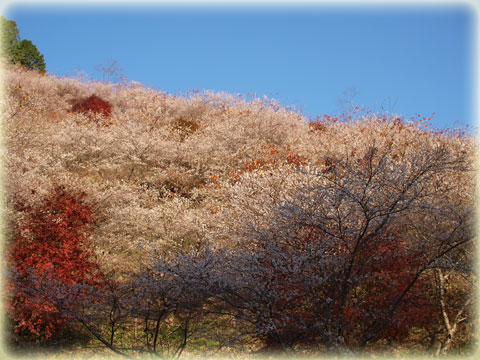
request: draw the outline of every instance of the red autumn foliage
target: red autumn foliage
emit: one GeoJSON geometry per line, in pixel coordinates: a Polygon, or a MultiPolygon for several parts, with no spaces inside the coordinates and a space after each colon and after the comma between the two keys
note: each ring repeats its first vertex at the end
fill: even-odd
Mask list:
{"type": "MultiPolygon", "coordinates": [[[[357,262],[354,268],[353,277],[362,280],[355,289],[349,303],[344,311],[345,321],[365,327],[372,326],[377,321],[389,316],[391,311],[395,306],[395,302],[401,297],[403,292],[407,290],[390,323],[380,335],[379,338],[391,340],[402,340],[406,338],[413,327],[422,326],[428,327],[440,315],[429,290],[429,285],[432,279],[426,274],[415,281],[414,285],[408,290],[409,286],[415,278],[418,268],[422,265],[423,255],[417,250],[411,250],[403,240],[392,234],[385,234],[377,237],[376,241],[367,242],[359,253],[357,262]]],[[[355,335],[355,329],[352,328],[351,335],[355,335]]]]}
{"type": "Polygon", "coordinates": [[[9,262],[15,279],[9,284],[11,297],[9,311],[14,323],[14,331],[18,334],[27,335],[36,338],[46,340],[65,325],[65,320],[60,314],[50,295],[64,298],[71,304],[79,305],[88,295],[89,289],[99,289],[103,281],[97,265],[90,260],[91,255],[86,247],[88,229],[94,222],[94,214],[83,193],[70,192],[59,186],[37,207],[29,207],[19,203],[18,207],[25,209],[26,221],[14,228],[14,240],[9,249],[9,262]],[[47,283],[49,291],[44,290],[47,283]]]}
{"type": "Polygon", "coordinates": [[[110,117],[112,110],[112,106],[106,101],[100,98],[95,95],[93,95],[79,103],[73,106],[72,111],[74,112],[86,114],[102,114],[106,118],[110,117]]]}
{"type": "MultiPolygon", "coordinates": [[[[373,241],[364,243],[357,256],[350,280],[354,286],[344,295],[337,280],[343,277],[344,273],[338,270],[337,276],[332,276],[332,281],[327,283],[320,289],[312,289],[304,282],[305,278],[300,276],[298,280],[281,271],[266,259],[263,266],[274,271],[268,284],[281,294],[272,309],[282,315],[283,327],[264,337],[266,348],[272,350],[279,348],[281,343],[291,344],[315,341],[315,336],[306,333],[303,324],[313,322],[317,319],[324,318],[329,314],[337,319],[342,317],[348,343],[353,343],[362,338],[363,332],[383,319],[393,314],[391,321],[378,338],[381,339],[401,341],[407,338],[412,327],[429,327],[441,315],[430,290],[432,279],[427,276],[420,277],[408,291],[408,288],[415,276],[415,272],[422,261],[422,255],[417,251],[413,251],[399,238],[391,234],[382,234],[373,241]],[[406,289],[407,291],[398,307],[394,304],[406,289]],[[321,294],[328,294],[332,297],[330,306],[326,298],[321,294]],[[311,291],[319,292],[312,297],[311,291]],[[319,301],[311,302],[316,296],[319,301]]],[[[340,244],[326,252],[331,256],[350,255],[347,244],[340,244]]],[[[314,230],[305,237],[305,246],[322,239],[314,230]]],[[[288,260],[290,250],[285,246],[282,251],[288,260]]]]}

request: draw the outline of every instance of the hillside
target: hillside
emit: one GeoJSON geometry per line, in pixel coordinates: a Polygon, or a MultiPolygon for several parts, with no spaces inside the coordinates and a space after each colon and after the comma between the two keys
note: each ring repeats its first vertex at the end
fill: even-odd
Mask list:
{"type": "Polygon", "coordinates": [[[136,83],[110,84],[49,76],[13,67],[4,70],[4,106],[3,111],[7,258],[20,277],[12,280],[13,316],[16,332],[13,342],[22,346],[39,337],[45,342],[66,326],[64,320],[70,319],[94,340],[104,339],[106,348],[171,353],[170,347],[193,352],[223,346],[233,350],[248,347],[297,352],[404,348],[446,352],[472,343],[472,258],[474,185],[473,172],[474,140],[461,132],[429,130],[421,116],[414,120],[354,109],[341,119],[324,116],[313,121],[266,98],[247,99],[228,94],[193,91],[182,98],[145,88],[136,83]],[[80,247],[74,254],[86,253],[68,272],[72,274],[84,265],[88,276],[58,275],[64,261],[42,263],[41,272],[32,278],[28,268],[20,271],[19,258],[31,261],[31,272],[41,268],[29,250],[40,238],[45,245],[54,237],[77,239],[80,247]],[[69,301],[50,296],[60,284],[67,294],[77,294],[69,301]],[[53,281],[39,275],[51,271],[62,279],[53,281]],[[145,330],[146,338],[137,338],[137,325],[145,330]],[[97,105],[84,103],[94,94],[97,105]],[[80,302],[89,310],[85,313],[76,308],[80,302]],[[447,296],[444,292],[444,279],[449,279],[447,296]],[[51,227],[68,224],[52,232],[45,224],[51,227]],[[222,333],[212,338],[213,327],[222,333]],[[85,289],[77,293],[69,287],[85,289]]]}

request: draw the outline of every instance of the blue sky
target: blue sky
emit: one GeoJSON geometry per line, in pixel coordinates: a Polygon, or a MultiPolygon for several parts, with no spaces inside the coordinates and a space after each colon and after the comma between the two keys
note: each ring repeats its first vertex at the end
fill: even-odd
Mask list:
{"type": "Polygon", "coordinates": [[[142,5],[126,7],[105,4],[95,7],[23,5],[13,3],[3,14],[7,18],[16,21],[22,39],[30,39],[44,56],[48,72],[57,75],[71,74],[77,69],[99,79],[101,75],[96,69],[99,64],[105,65],[115,59],[127,78],[169,93],[180,93],[189,89],[203,89],[245,94],[254,93],[276,98],[283,104],[294,106],[310,117],[322,114],[334,114],[347,108],[346,102],[352,101],[354,105],[365,105],[376,111],[386,110],[407,117],[418,113],[429,116],[434,112],[433,127],[446,127],[475,125],[472,93],[475,79],[475,50],[473,46],[476,28],[476,14],[471,7],[463,5],[409,7],[349,6],[338,7],[317,5],[285,7],[278,5],[226,7],[205,5],[176,7],[142,5]]]}

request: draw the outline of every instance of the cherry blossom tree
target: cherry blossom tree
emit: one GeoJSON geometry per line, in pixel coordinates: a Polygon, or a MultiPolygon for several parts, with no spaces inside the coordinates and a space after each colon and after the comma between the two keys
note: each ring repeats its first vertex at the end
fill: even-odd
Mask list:
{"type": "MultiPolygon", "coordinates": [[[[115,84],[45,76],[14,66],[4,70],[5,88],[3,95],[5,191],[5,239],[20,246],[7,249],[12,257],[11,275],[19,284],[8,295],[29,297],[48,318],[80,325],[92,338],[110,350],[125,355],[141,351],[160,356],[178,356],[202,342],[237,349],[265,347],[269,351],[369,351],[417,346],[439,354],[454,350],[472,341],[473,298],[476,276],[473,267],[474,154],[477,142],[472,136],[453,131],[432,131],[425,116],[407,120],[392,114],[375,114],[350,105],[349,113],[338,117],[326,115],[312,120],[265,97],[248,98],[227,94],[192,91],[184,96],[174,96],[125,81],[115,84]],[[106,112],[74,112],[72,107],[91,96],[104,100],[106,112]],[[34,252],[38,251],[56,262],[56,267],[34,252]],[[102,286],[94,278],[103,273],[102,286]],[[83,265],[86,275],[78,275],[83,265]]],[[[26,323],[45,337],[49,334],[25,312],[26,323]]]]}
{"type": "Polygon", "coordinates": [[[388,145],[382,148],[372,147],[352,158],[327,160],[322,168],[299,168],[295,171],[273,173],[249,177],[242,183],[234,186],[239,205],[236,219],[243,219],[243,231],[231,251],[206,249],[192,255],[176,256],[166,263],[159,260],[156,266],[159,273],[174,276],[184,289],[197,292],[210,299],[212,305],[238,319],[254,325],[254,332],[272,346],[291,352],[300,345],[319,346],[327,350],[363,350],[371,343],[381,339],[402,340],[413,326],[426,326],[441,315],[429,291],[437,268],[457,268],[463,264],[453,261],[462,251],[467,251],[472,241],[472,204],[453,201],[447,179],[454,174],[471,172],[470,163],[464,153],[457,153],[439,143],[416,143],[416,151],[398,154],[388,145]],[[262,190],[274,184],[278,176],[283,177],[281,196],[271,201],[262,190]],[[272,207],[266,217],[262,208],[272,207]],[[252,204],[253,195],[257,197],[256,203],[252,204]]]}

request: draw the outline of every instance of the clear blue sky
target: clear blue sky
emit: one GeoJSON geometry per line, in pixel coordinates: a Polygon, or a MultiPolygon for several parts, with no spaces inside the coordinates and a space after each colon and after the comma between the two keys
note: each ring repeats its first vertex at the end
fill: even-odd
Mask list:
{"type": "Polygon", "coordinates": [[[433,127],[452,127],[457,120],[461,126],[475,125],[472,94],[475,77],[474,39],[477,13],[465,5],[409,7],[326,7],[321,5],[283,8],[277,5],[258,7],[196,7],[136,6],[125,8],[113,5],[73,7],[20,5],[14,3],[3,13],[6,18],[16,21],[22,39],[30,39],[44,56],[48,72],[58,75],[72,74],[76,68],[98,78],[97,65],[106,64],[112,59],[117,61],[127,78],[169,93],[180,93],[189,89],[205,89],[235,93],[257,93],[278,99],[283,105],[293,105],[312,117],[322,113],[334,114],[342,109],[341,100],[352,100],[355,105],[365,105],[377,111],[383,106],[386,110],[408,117],[414,114],[434,115],[433,127]]]}

